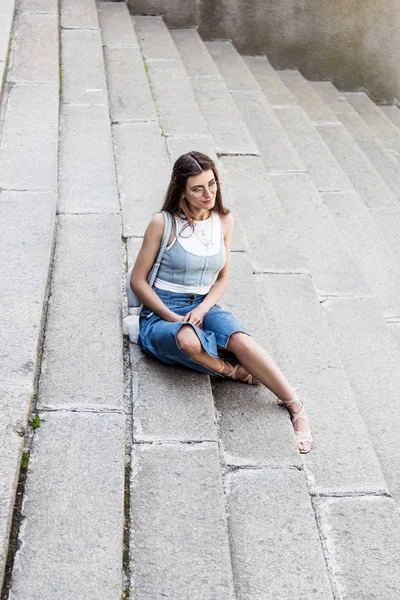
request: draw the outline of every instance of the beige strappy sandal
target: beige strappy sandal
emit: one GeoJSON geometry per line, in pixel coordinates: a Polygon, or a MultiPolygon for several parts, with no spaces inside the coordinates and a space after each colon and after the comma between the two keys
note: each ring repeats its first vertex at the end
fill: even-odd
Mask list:
{"type": "MultiPolygon", "coordinates": [[[[303,402],[296,396],[289,401],[278,399],[278,403],[283,405],[287,408],[293,403],[297,401],[301,402],[302,406],[298,412],[294,413],[289,412],[291,420],[293,425],[300,419],[305,420],[309,426],[309,421],[307,416],[303,402]]],[[[309,452],[312,448],[313,440],[310,429],[304,432],[300,432],[294,431],[297,445],[308,441],[310,445],[304,449],[298,448],[300,453],[305,454],[309,452]]]]}
{"type": "Polygon", "coordinates": [[[247,383],[251,385],[260,385],[260,382],[253,376],[249,373],[244,379],[237,379],[236,374],[239,368],[243,366],[239,363],[233,367],[228,361],[224,361],[221,357],[220,360],[223,362],[221,370],[216,372],[223,374],[224,377],[231,378],[241,382],[247,383]],[[228,374],[223,373],[226,364],[233,370],[228,374]]]}

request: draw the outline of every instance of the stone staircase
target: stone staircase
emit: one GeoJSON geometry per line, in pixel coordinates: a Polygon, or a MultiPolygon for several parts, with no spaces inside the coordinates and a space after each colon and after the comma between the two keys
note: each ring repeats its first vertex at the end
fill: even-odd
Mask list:
{"type": "Polygon", "coordinates": [[[330,82],[308,82],[296,71],[275,72],[265,57],[241,57],[229,41],[203,43],[195,29],[169,31],[160,17],[131,17],[124,2],[57,0],[4,0],[0,9],[0,81],[3,85],[0,118],[0,271],[2,284],[0,328],[0,573],[3,584],[1,600],[156,599],[192,600],[399,599],[400,411],[400,110],[396,107],[378,107],[363,93],[340,93],[330,82]],[[307,405],[316,445],[308,456],[298,455],[288,415],[268,390],[226,381],[211,382],[207,376],[159,364],[122,338],[121,318],[128,313],[123,293],[126,268],[135,260],[148,220],[161,206],[173,162],[181,154],[195,148],[217,159],[225,202],[235,217],[230,286],[223,302],[270,352],[307,405]]]}

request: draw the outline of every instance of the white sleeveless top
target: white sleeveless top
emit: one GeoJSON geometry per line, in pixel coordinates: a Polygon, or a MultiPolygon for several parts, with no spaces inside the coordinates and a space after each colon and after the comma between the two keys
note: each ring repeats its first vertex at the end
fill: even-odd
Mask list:
{"type": "MultiPolygon", "coordinates": [[[[166,250],[170,249],[174,244],[179,243],[185,250],[193,254],[200,256],[213,256],[219,253],[221,248],[222,232],[221,230],[222,226],[221,219],[217,213],[213,212],[208,219],[201,221],[193,220],[194,229],[194,233],[191,227],[187,225],[187,220],[174,215],[175,223],[175,229],[179,237],[179,242],[177,242],[176,236],[171,244],[167,246],[166,250]]],[[[182,293],[207,294],[211,287],[210,285],[204,286],[187,286],[162,280],[157,277],[155,281],[155,287],[173,292],[182,293]]],[[[215,282],[216,276],[213,282],[215,282]]]]}

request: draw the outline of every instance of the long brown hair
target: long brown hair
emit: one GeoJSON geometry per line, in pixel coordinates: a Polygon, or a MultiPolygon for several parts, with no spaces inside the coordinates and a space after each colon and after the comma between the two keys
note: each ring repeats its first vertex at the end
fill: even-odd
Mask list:
{"type": "MultiPolygon", "coordinates": [[[[204,171],[212,170],[215,178],[219,183],[219,175],[213,160],[204,154],[197,151],[192,151],[182,155],[176,160],[174,164],[170,181],[162,209],[167,211],[174,215],[184,215],[193,230],[193,221],[196,215],[192,211],[188,202],[182,195],[185,190],[188,178],[192,176],[197,175],[204,171]]],[[[209,212],[215,212],[221,215],[229,214],[230,210],[224,207],[221,194],[220,185],[218,184],[215,203],[209,212]]]]}

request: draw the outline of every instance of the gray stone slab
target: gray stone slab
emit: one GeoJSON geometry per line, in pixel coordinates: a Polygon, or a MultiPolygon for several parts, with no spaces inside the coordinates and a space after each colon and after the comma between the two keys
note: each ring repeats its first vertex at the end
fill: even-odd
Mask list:
{"type": "Polygon", "coordinates": [[[244,56],[243,59],[257,81],[259,86],[269,101],[273,105],[294,105],[295,101],[274,68],[271,65],[265,56],[244,56]]]}
{"type": "Polygon", "coordinates": [[[5,84],[5,78],[6,64],[4,61],[0,61],[0,97],[2,97],[3,93],[3,87],[5,84]]]}
{"type": "Polygon", "coordinates": [[[359,93],[344,93],[345,97],[352,106],[361,116],[381,140],[385,147],[392,151],[400,153],[400,131],[372,100],[364,92],[359,93]]]}
{"type": "Polygon", "coordinates": [[[64,105],[61,110],[60,129],[59,208],[60,212],[118,212],[119,208],[113,150],[108,111],[107,106],[84,106],[64,105]]]}
{"type": "Polygon", "coordinates": [[[177,158],[186,153],[195,150],[203,153],[211,158],[215,163],[217,160],[217,156],[211,138],[208,136],[197,136],[199,137],[192,136],[188,137],[182,136],[170,136],[165,138],[169,155],[171,160],[171,164],[173,165],[177,158]]]}
{"type": "Polygon", "coordinates": [[[382,110],[386,117],[388,117],[399,129],[400,127],[400,111],[398,106],[388,105],[390,106],[380,106],[379,108],[382,110]]]}
{"type": "Polygon", "coordinates": [[[229,90],[234,91],[256,91],[261,88],[240,55],[230,41],[206,42],[206,47],[213,59],[224,79],[229,90]]]}
{"type": "Polygon", "coordinates": [[[263,161],[265,168],[269,171],[293,171],[306,170],[273,110],[269,103],[262,92],[244,93],[236,92],[233,96],[242,118],[256,143],[263,161]]]}
{"type": "Polygon", "coordinates": [[[23,436],[26,430],[29,409],[32,396],[29,389],[17,386],[3,385],[0,381],[0,410],[2,415],[0,429],[0,461],[1,465],[0,486],[0,581],[3,581],[6,565],[14,505],[17,489],[24,441],[23,436]]]}
{"type": "Polygon", "coordinates": [[[10,44],[11,40],[11,32],[13,23],[16,0],[3,0],[0,7],[0,61],[6,61],[7,59],[10,44]]]}
{"type": "Polygon", "coordinates": [[[371,292],[362,277],[342,235],[335,222],[335,218],[324,204],[320,195],[307,173],[291,173],[271,175],[271,181],[288,216],[291,229],[298,242],[298,249],[303,262],[312,273],[314,284],[319,294],[338,295],[364,295],[369,296],[371,292]]]}
{"type": "Polygon", "coordinates": [[[314,90],[308,81],[306,81],[300,72],[295,70],[286,70],[277,72],[293,97],[304,110],[311,120],[316,123],[323,122],[334,122],[338,120],[330,109],[321,98],[318,93],[314,90]]]}
{"type": "Polygon", "coordinates": [[[107,91],[101,37],[100,31],[70,30],[62,30],[62,102],[70,104],[107,105],[107,91]]]}
{"type": "Polygon", "coordinates": [[[102,407],[121,408],[123,400],[122,396],[123,376],[122,368],[121,295],[121,277],[120,220],[117,215],[61,215],[59,219],[56,250],[54,259],[51,294],[47,318],[47,332],[43,351],[39,401],[39,407],[89,409],[102,407]]]}
{"type": "Polygon", "coordinates": [[[119,46],[124,45],[139,47],[127,5],[123,2],[109,1],[111,2],[100,2],[98,5],[98,13],[101,29],[103,45],[115,45],[119,46]]]}
{"type": "Polygon", "coordinates": [[[352,114],[355,112],[351,105],[348,103],[346,97],[329,81],[323,81],[319,82],[309,81],[309,86],[320,96],[323,101],[335,115],[352,114]]]}
{"type": "Polygon", "coordinates": [[[223,381],[215,380],[213,387],[214,398],[218,416],[218,425],[220,434],[221,456],[225,465],[240,467],[301,467],[301,459],[296,446],[291,423],[287,411],[278,405],[275,396],[263,386],[251,386],[238,382],[223,381]]]}
{"type": "Polygon", "coordinates": [[[318,132],[301,107],[292,106],[290,107],[278,107],[274,109],[290,140],[303,163],[307,169],[312,180],[320,191],[336,190],[347,190],[351,188],[351,185],[347,178],[324,142],[318,132]]]}
{"type": "Polygon", "coordinates": [[[400,263],[400,207],[397,209],[389,210],[375,211],[372,213],[375,221],[379,226],[396,257],[399,265],[400,263]]]}
{"type": "Polygon", "coordinates": [[[236,596],[237,600],[252,600],[256,598],[266,600],[295,600],[308,599],[333,600],[329,579],[313,511],[307,491],[304,474],[294,469],[268,469],[240,471],[227,475],[225,485],[228,491],[229,526],[231,537],[231,550],[236,596]]]}
{"type": "Polygon", "coordinates": [[[188,76],[180,60],[167,61],[157,60],[147,62],[148,73],[154,96],[154,100],[159,112],[160,122],[166,135],[208,135],[207,127],[198,105],[188,76]]]}
{"type": "Polygon", "coordinates": [[[111,121],[116,122],[138,120],[158,120],[143,62],[139,49],[132,47],[113,47],[105,46],[104,54],[107,76],[109,98],[111,121]]]}
{"type": "Polygon", "coordinates": [[[367,206],[371,208],[383,208],[389,206],[397,205],[397,200],[380,176],[342,124],[324,124],[316,126],[318,131],[357,192],[358,192],[367,206]]]}
{"type": "Polygon", "coordinates": [[[234,596],[219,458],[217,444],[205,442],[200,444],[190,444],[134,445],[132,464],[131,493],[135,501],[131,505],[131,518],[133,534],[130,546],[132,566],[131,593],[135,599],[140,600],[169,598],[173,600],[214,598],[220,600],[233,600],[234,596]]]}
{"type": "Polygon", "coordinates": [[[229,186],[230,196],[230,205],[236,220],[236,226],[241,228],[249,252],[254,271],[291,271],[306,270],[298,254],[296,240],[291,232],[288,220],[268,178],[259,157],[232,157],[220,158],[223,169],[224,187],[229,186]]]}
{"type": "Polygon", "coordinates": [[[54,14],[58,15],[58,0],[19,0],[19,6],[18,8],[19,12],[43,13],[48,14],[54,14]]]}
{"type": "Polygon", "coordinates": [[[7,106],[0,147],[0,188],[4,189],[27,190],[55,190],[57,185],[58,118],[58,111],[59,93],[56,86],[47,86],[31,84],[12,86],[9,92],[7,106]]]}
{"type": "MultiPolygon", "coordinates": [[[[198,33],[196,29],[173,29],[169,32],[179,52],[187,72],[190,77],[209,77],[221,78],[221,75],[210,55],[210,54],[198,33]]],[[[212,85],[212,80],[208,85],[212,85]]]]}
{"type": "Polygon", "coordinates": [[[63,28],[76,29],[99,29],[99,24],[96,7],[95,0],[86,0],[83,2],[80,0],[62,0],[61,5],[61,25],[63,28]]]}
{"type": "Polygon", "coordinates": [[[16,384],[31,387],[33,383],[38,364],[38,354],[42,331],[44,306],[46,299],[55,223],[56,199],[55,193],[31,192],[10,192],[2,191],[0,195],[0,275],[2,283],[2,290],[0,301],[0,384],[16,384]]]}
{"type": "Polygon", "coordinates": [[[374,211],[370,213],[358,195],[354,193],[322,194],[324,202],[334,216],[338,228],[341,232],[354,258],[382,313],[386,317],[400,316],[399,296],[400,292],[400,274],[398,260],[374,218],[374,215],[382,211],[374,211]]]}
{"type": "Polygon", "coordinates": [[[42,14],[20,13],[17,18],[13,41],[11,68],[8,77],[9,82],[23,83],[37,82],[59,85],[59,46],[58,15],[42,14]]]}
{"type": "Polygon", "coordinates": [[[216,441],[218,437],[215,414],[209,376],[182,368],[166,365],[143,354],[137,345],[131,344],[131,368],[133,387],[133,434],[135,442],[142,441],[196,441],[211,440],[216,441]]]}
{"type": "Polygon", "coordinates": [[[366,497],[356,498],[318,499],[315,503],[317,516],[328,569],[330,573],[334,596],[346,600],[354,599],[397,600],[400,592],[400,577],[398,567],[400,556],[400,532],[399,515],[393,502],[390,498],[366,497]]]}
{"type": "Polygon", "coordinates": [[[376,140],[359,140],[358,144],[362,150],[388,187],[398,200],[400,200],[400,169],[394,153],[388,151],[376,140]]]}
{"type": "Polygon", "coordinates": [[[142,236],[153,214],[161,210],[170,179],[171,169],[165,145],[165,139],[156,123],[138,123],[121,124],[113,126],[113,134],[115,145],[115,152],[119,191],[123,217],[123,235],[127,237],[137,235],[142,236]]]}
{"type": "Polygon", "coordinates": [[[400,506],[400,473],[398,467],[400,463],[399,432],[400,428],[400,415],[396,408],[399,396],[400,382],[399,366],[400,362],[400,350],[393,338],[375,303],[369,299],[351,298],[353,299],[334,298],[326,300],[323,304],[334,339],[356,398],[360,412],[369,431],[371,442],[377,455],[388,486],[391,493],[400,506]]]}
{"type": "Polygon", "coordinates": [[[10,595],[10,599],[49,600],[58,596],[68,600],[79,598],[110,600],[120,598],[122,593],[122,579],[121,575],[124,519],[124,472],[125,426],[123,414],[62,412],[41,413],[41,425],[35,432],[30,457],[22,510],[24,517],[20,531],[21,545],[15,557],[10,595]]]}
{"type": "Polygon", "coordinates": [[[134,22],[137,38],[140,44],[143,56],[147,59],[159,59],[163,60],[172,59],[179,59],[179,53],[163,20],[161,17],[134,16],[134,22]]]}
{"type": "Polygon", "coordinates": [[[400,349],[400,321],[398,322],[389,322],[387,323],[392,335],[399,347],[400,349]]]}
{"type": "Polygon", "coordinates": [[[310,277],[306,275],[292,275],[273,274],[255,276],[259,294],[268,326],[272,351],[278,365],[306,405],[314,441],[313,450],[304,457],[309,489],[313,494],[340,495],[352,493],[387,492],[387,487],[369,438],[368,432],[361,417],[351,388],[329,330],[325,315],[312,286],[310,277]]]}
{"type": "Polygon", "coordinates": [[[243,122],[234,101],[225,84],[222,80],[209,78],[193,78],[192,84],[199,105],[212,137],[217,153],[222,154],[248,154],[259,155],[259,151],[246,126],[243,122]]]}

